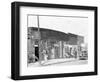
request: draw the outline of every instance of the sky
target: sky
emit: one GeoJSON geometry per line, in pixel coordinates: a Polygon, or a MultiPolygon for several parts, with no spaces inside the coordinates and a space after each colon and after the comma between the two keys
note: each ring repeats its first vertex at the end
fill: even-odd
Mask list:
{"type": "MultiPolygon", "coordinates": [[[[40,28],[44,28],[60,31],[66,33],[71,33],[76,34],[82,36],[84,36],[85,42],[86,44],[88,40],[88,18],[74,17],[66,17],[52,16],[39,16],[39,26],[40,28]]],[[[28,27],[38,27],[37,16],[31,15],[29,15],[28,18],[28,27]]]]}

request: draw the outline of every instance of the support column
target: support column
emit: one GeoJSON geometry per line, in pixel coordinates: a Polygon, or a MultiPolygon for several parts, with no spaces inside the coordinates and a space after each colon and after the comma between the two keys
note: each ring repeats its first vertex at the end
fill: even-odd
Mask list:
{"type": "Polygon", "coordinates": [[[64,42],[60,41],[60,58],[63,58],[63,43],[64,42]]]}

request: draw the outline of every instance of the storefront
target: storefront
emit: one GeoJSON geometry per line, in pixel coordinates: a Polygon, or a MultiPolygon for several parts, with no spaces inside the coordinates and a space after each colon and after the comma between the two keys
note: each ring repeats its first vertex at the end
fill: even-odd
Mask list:
{"type": "MultiPolygon", "coordinates": [[[[28,40],[28,53],[32,52],[31,53],[31,57],[33,54],[35,58],[34,57],[35,61],[34,59],[35,63],[37,61],[49,60],[53,59],[68,58],[76,58],[76,59],[78,58],[80,53],[79,52],[79,45],[84,42],[84,38],[82,37],[78,38],[80,37],[77,38],[77,35],[72,34],[68,33],[69,34],[61,32],[48,29],[40,28],[38,31],[38,28],[30,27],[31,28],[27,28],[29,29],[28,34],[29,39],[28,40]]],[[[28,55],[29,57],[29,54],[28,55]]]]}

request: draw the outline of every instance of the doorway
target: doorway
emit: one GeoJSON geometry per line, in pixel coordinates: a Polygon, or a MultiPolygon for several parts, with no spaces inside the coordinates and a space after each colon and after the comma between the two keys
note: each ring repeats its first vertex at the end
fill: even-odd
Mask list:
{"type": "Polygon", "coordinates": [[[39,47],[37,46],[35,46],[35,55],[38,59],[35,58],[35,61],[38,61],[39,57],[39,47]]]}

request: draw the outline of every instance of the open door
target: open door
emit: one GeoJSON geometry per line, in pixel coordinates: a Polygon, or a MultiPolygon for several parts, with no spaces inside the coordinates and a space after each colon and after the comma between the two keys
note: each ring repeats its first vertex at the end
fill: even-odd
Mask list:
{"type": "Polygon", "coordinates": [[[35,61],[38,61],[39,58],[39,47],[37,46],[35,46],[35,55],[38,59],[35,59],[35,61]]]}

